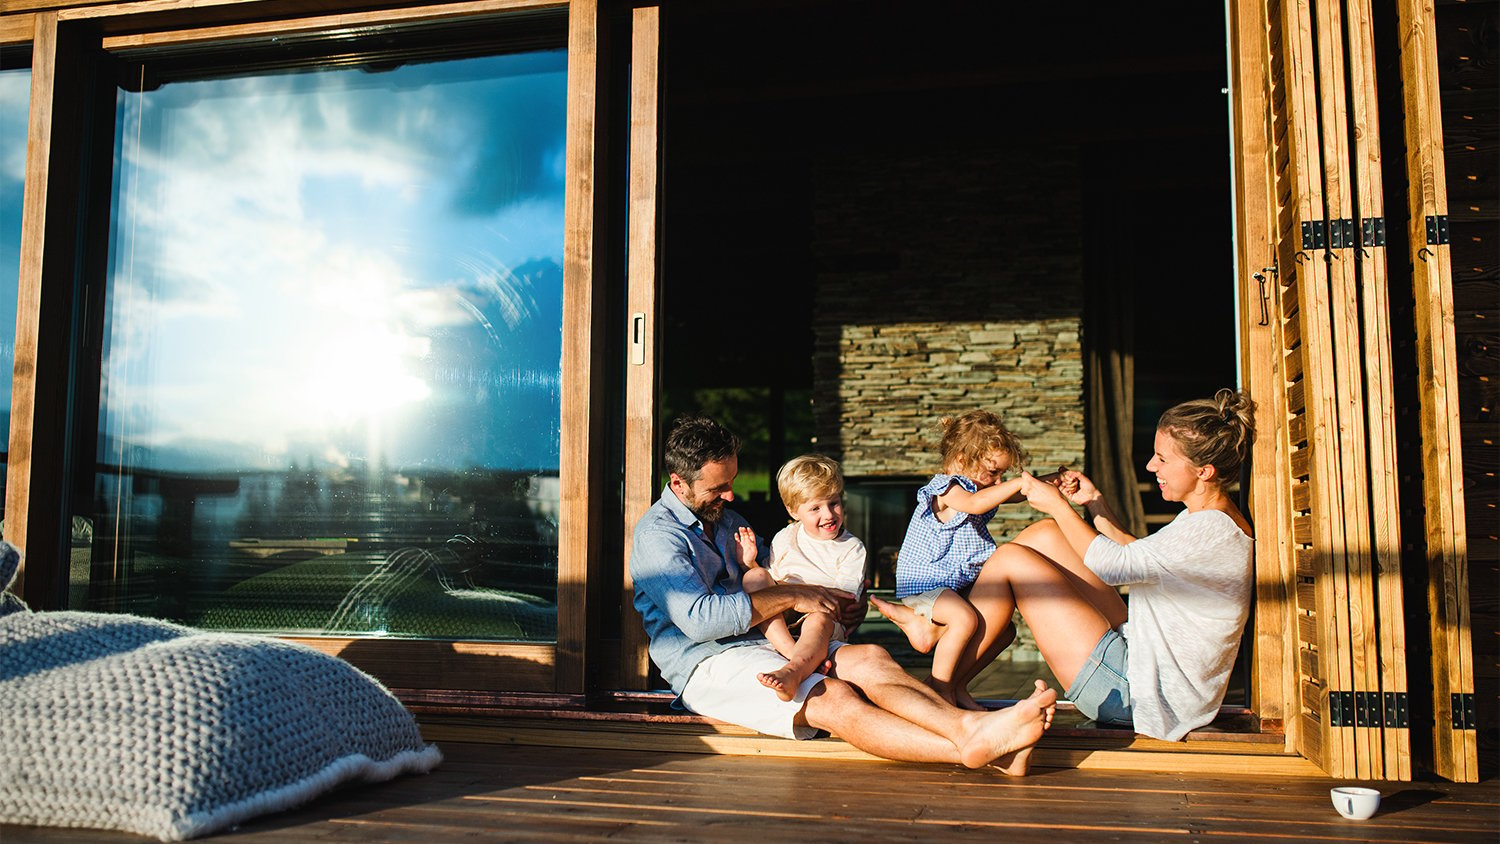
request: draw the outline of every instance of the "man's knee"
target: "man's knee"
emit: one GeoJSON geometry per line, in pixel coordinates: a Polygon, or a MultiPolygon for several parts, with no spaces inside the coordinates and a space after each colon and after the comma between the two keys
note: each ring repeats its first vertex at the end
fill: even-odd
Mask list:
{"type": "Polygon", "coordinates": [[[869,704],[853,685],[845,681],[830,677],[812,689],[807,695],[802,715],[810,727],[838,734],[856,712],[869,704]]]}
{"type": "Polygon", "coordinates": [[[842,672],[849,669],[860,669],[887,664],[896,665],[895,661],[882,646],[871,644],[850,644],[839,648],[835,653],[835,661],[836,669],[842,672]]]}

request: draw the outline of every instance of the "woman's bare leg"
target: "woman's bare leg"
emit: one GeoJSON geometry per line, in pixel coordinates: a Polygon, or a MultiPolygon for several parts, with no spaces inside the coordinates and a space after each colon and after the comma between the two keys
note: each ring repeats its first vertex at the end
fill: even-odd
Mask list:
{"type": "Polygon", "coordinates": [[[1109,622],[1111,626],[1117,628],[1127,620],[1127,607],[1116,588],[1103,582],[1082,560],[1063,535],[1056,522],[1050,518],[1029,525],[1012,542],[1032,549],[1059,566],[1080,594],[1087,598],[1109,622]]]}
{"type": "Polygon", "coordinates": [[[986,667],[993,663],[998,656],[1014,642],[1017,634],[1014,621],[1009,619],[996,637],[984,636],[988,623],[981,613],[979,620],[979,626],[964,653],[958,669],[962,674],[955,677],[955,683],[966,689],[986,667]],[[984,640],[990,643],[982,653],[978,649],[984,640]]]}
{"type": "MultiPolygon", "coordinates": [[[[1080,590],[1064,568],[1027,545],[1007,543],[986,564],[969,593],[969,600],[989,625],[996,619],[1010,619],[1018,608],[1035,636],[1039,650],[1064,689],[1070,686],[1099,639],[1116,625],[1080,590]]],[[[977,652],[982,655],[990,651],[993,642],[981,641],[977,652]]],[[[991,635],[995,631],[990,627],[982,635],[991,635]]]]}

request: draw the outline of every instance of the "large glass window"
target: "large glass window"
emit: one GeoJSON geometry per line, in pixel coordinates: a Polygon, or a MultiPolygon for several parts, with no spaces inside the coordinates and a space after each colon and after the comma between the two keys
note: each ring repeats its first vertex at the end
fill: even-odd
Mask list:
{"type": "Polygon", "coordinates": [[[74,565],[75,604],[173,619],[201,627],[308,635],[543,641],[555,640],[562,302],[565,51],[556,49],[500,55],[154,82],[127,82],[118,95],[114,193],[97,454],[86,563],[74,565]]]}
{"type": "Polygon", "coordinates": [[[13,53],[19,58],[25,51],[0,49],[0,414],[6,446],[0,446],[0,502],[4,497],[15,346],[14,342],[19,278],[19,263],[31,76],[27,67],[7,68],[6,63],[13,53]]]}

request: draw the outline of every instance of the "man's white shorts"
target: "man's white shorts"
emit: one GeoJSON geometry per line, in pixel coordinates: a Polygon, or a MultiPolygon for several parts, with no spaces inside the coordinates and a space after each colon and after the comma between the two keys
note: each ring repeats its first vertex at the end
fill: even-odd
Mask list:
{"type": "MultiPolygon", "coordinates": [[[[803,681],[791,701],[782,701],[775,692],[757,679],[757,674],[773,672],[786,665],[787,660],[768,643],[734,647],[705,660],[696,666],[680,696],[681,702],[698,714],[743,726],[764,734],[799,739],[809,739],[817,733],[817,729],[794,722],[804,707],[807,694],[826,679],[826,675],[814,672],[803,681]]],[[[844,644],[836,641],[829,644],[829,655],[844,644]]]]}

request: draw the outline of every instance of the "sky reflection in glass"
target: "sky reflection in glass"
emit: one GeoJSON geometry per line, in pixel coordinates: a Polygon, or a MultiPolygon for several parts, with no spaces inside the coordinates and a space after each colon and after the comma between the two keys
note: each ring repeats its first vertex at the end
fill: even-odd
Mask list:
{"type": "Polygon", "coordinates": [[[178,82],[119,97],[115,201],[100,459],[162,471],[249,471],[287,467],[288,462],[555,471],[558,465],[565,99],[564,50],[404,66],[377,74],[355,69],[178,82]]]}
{"type": "Polygon", "coordinates": [[[8,431],[14,363],[14,337],[19,279],[19,254],[22,220],[29,99],[31,76],[28,68],[0,70],[0,408],[8,431]]]}

